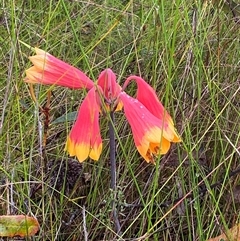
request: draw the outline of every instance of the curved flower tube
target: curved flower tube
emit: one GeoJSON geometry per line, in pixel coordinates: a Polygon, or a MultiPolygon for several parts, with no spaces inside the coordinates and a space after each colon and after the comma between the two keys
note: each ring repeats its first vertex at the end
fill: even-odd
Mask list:
{"type": "Polygon", "coordinates": [[[70,156],[77,156],[78,160],[82,162],[89,157],[94,160],[98,160],[100,155],[102,151],[102,140],[100,135],[99,120],[99,114],[100,110],[99,101],[97,101],[96,91],[93,87],[88,93],[81,105],[79,109],[77,118],[75,123],[72,128],[67,141],[65,149],[69,152],[70,156]]]}
{"type": "Polygon", "coordinates": [[[181,142],[181,140],[175,130],[173,121],[171,117],[162,104],[159,100],[154,89],[140,77],[138,76],[129,76],[126,80],[123,86],[123,89],[125,89],[129,82],[132,80],[136,81],[137,85],[137,94],[136,99],[140,101],[152,114],[164,122],[169,123],[169,126],[175,134],[174,137],[173,142],[181,142]]]}
{"type": "Polygon", "coordinates": [[[47,85],[57,85],[66,87],[74,89],[78,89],[83,88],[90,89],[94,86],[94,82],[86,76],[83,72],[72,66],[56,58],[50,54],[40,49],[36,48],[35,47],[36,55],[29,57],[30,61],[35,65],[26,70],[26,75],[25,82],[34,84],[37,83],[47,85]]]}
{"type": "Polygon", "coordinates": [[[175,139],[177,139],[177,135],[171,122],[164,122],[163,119],[159,119],[151,113],[148,110],[141,102],[136,99],[131,97],[124,92],[119,95],[119,99],[123,102],[125,115],[131,127],[134,139],[135,144],[139,152],[146,161],[149,162],[154,163],[154,155],[166,154],[170,147],[170,142],[175,142],[175,139]]]}

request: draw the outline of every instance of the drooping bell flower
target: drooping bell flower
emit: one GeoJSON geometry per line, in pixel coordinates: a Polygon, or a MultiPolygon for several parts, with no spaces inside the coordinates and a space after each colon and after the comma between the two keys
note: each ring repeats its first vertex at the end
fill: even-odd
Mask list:
{"type": "Polygon", "coordinates": [[[172,119],[158,99],[156,94],[152,87],[146,83],[143,79],[137,76],[130,76],[126,81],[122,89],[116,81],[116,76],[111,69],[107,69],[101,72],[99,76],[96,84],[81,71],[72,66],[67,64],[42,50],[36,49],[37,55],[29,57],[34,66],[26,71],[27,78],[24,80],[28,83],[36,83],[48,85],[59,85],[75,89],[84,88],[88,89],[89,91],[80,107],[76,121],[73,126],[67,139],[66,149],[71,156],[77,156],[78,160],[82,162],[89,157],[95,160],[99,159],[102,149],[102,140],[100,135],[99,120],[99,114],[103,111],[112,111],[124,109],[125,114],[132,130],[135,144],[142,157],[148,162],[154,162],[154,157],[165,153],[169,150],[171,142],[179,142],[180,138],[176,132],[174,126],[172,119]],[[123,91],[127,85],[132,80],[136,80],[138,88],[136,99],[128,95],[123,91]]]}
{"type": "Polygon", "coordinates": [[[134,139],[135,144],[139,152],[146,161],[154,163],[154,156],[156,156],[167,153],[170,147],[170,142],[175,142],[180,140],[176,133],[173,129],[172,123],[164,121],[163,119],[159,119],[150,112],[140,101],[136,99],[131,97],[124,92],[119,95],[119,98],[123,103],[125,115],[131,127],[134,139]]]}
{"type": "MultiPolygon", "coordinates": [[[[157,97],[156,93],[153,88],[140,77],[138,76],[129,76],[126,80],[124,84],[123,89],[125,89],[130,81],[136,81],[137,85],[137,94],[136,99],[144,105],[154,116],[163,121],[163,123],[168,123],[168,126],[174,134],[174,139],[170,141],[173,142],[180,142],[181,140],[175,130],[173,121],[171,117],[157,97]]],[[[164,154],[166,153],[162,153],[160,154],[164,154]]]]}
{"type": "Polygon", "coordinates": [[[100,135],[99,122],[100,102],[98,99],[98,94],[96,89],[92,88],[87,94],[80,107],[78,113],[76,121],[73,126],[69,135],[67,139],[66,147],[65,149],[69,151],[70,156],[76,156],[80,162],[84,161],[88,156],[94,160],[98,160],[100,155],[102,151],[102,140],[100,135]]]}
{"type": "Polygon", "coordinates": [[[26,70],[26,75],[25,82],[34,84],[39,83],[37,84],[50,85],[54,85],[66,87],[74,89],[79,89],[83,88],[90,89],[94,86],[94,82],[86,76],[83,72],[72,66],[60,60],[48,53],[38,48],[35,48],[36,54],[37,55],[29,57],[30,61],[35,65],[26,70]]]}

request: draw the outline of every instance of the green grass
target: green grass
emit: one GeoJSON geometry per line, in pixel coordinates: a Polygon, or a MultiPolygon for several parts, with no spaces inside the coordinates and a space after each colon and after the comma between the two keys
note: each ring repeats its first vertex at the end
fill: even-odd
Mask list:
{"type": "MultiPolygon", "coordinates": [[[[231,227],[239,222],[239,203],[233,197],[239,184],[238,175],[229,179],[230,172],[239,167],[240,135],[239,26],[231,15],[216,5],[201,1],[111,1],[12,1],[4,1],[0,13],[1,66],[0,71],[0,131],[1,185],[0,214],[29,214],[37,217],[41,227],[40,232],[28,240],[84,240],[84,232],[89,234],[87,240],[142,240],[206,240],[221,233],[222,228],[231,227]],[[120,84],[131,74],[140,75],[155,88],[160,99],[170,113],[183,140],[181,144],[173,145],[169,153],[157,159],[156,166],[145,163],[135,148],[129,126],[123,114],[118,112],[116,116],[118,192],[119,218],[122,228],[122,237],[117,236],[111,214],[111,198],[113,194],[110,189],[109,141],[107,119],[101,118],[101,128],[104,146],[100,160],[96,162],[89,160],[83,163],[83,172],[91,175],[90,179],[71,195],[65,195],[63,190],[58,195],[45,179],[44,163],[51,159],[65,161],[68,157],[64,150],[66,137],[73,123],[67,122],[52,124],[57,118],[77,110],[85,95],[84,91],[78,91],[57,87],[53,88],[50,105],[50,121],[46,151],[42,143],[44,116],[30,97],[28,85],[23,82],[25,71],[31,64],[27,57],[34,53],[22,43],[41,48],[84,71],[95,81],[102,70],[109,67],[116,73],[120,84]],[[29,196],[33,183],[45,183],[34,199],[29,196]],[[192,199],[185,198],[177,207],[172,202],[190,192],[194,195],[192,199]],[[198,189],[202,180],[208,189],[205,195],[199,196],[198,189]],[[223,183],[212,189],[211,184],[219,181],[223,183]],[[162,203],[168,203],[168,207],[162,207],[162,203]]],[[[49,86],[34,86],[39,106],[46,105],[49,86]]],[[[127,92],[133,96],[136,92],[136,85],[130,85],[127,92]]]]}

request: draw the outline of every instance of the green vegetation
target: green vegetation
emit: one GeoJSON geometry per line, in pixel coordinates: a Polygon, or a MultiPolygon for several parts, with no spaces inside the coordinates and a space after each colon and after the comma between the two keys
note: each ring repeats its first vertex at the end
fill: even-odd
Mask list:
{"type": "MultiPolygon", "coordinates": [[[[239,23],[230,12],[222,11],[221,5],[212,5],[210,1],[189,1],[185,0],[165,1],[156,0],[136,1],[67,1],[61,0],[41,1],[31,0],[25,1],[3,0],[0,12],[0,54],[0,161],[0,214],[27,214],[36,216],[41,226],[40,232],[30,240],[187,240],[191,241],[206,240],[219,234],[226,227],[231,227],[239,222],[239,179],[237,175],[230,177],[230,172],[239,167],[240,153],[240,117],[239,40],[240,32],[239,23]],[[68,157],[64,150],[65,141],[73,122],[67,120],[67,114],[75,112],[85,95],[84,91],[74,90],[59,87],[33,86],[39,104],[32,102],[28,85],[24,83],[25,70],[31,66],[28,56],[35,54],[25,44],[45,50],[84,71],[91,79],[96,80],[100,72],[107,67],[112,68],[121,84],[130,74],[139,75],[155,88],[160,99],[173,118],[177,129],[184,142],[173,146],[168,154],[156,159],[156,165],[148,164],[141,158],[135,147],[129,127],[122,113],[116,113],[118,200],[119,219],[122,226],[122,235],[116,235],[113,220],[111,216],[111,203],[113,195],[110,189],[109,139],[107,118],[101,117],[101,129],[104,142],[103,154],[98,162],[84,161],[79,183],[72,192],[60,189],[56,182],[68,183],[68,179],[59,172],[52,172],[54,165],[52,159],[65,165],[68,157]],[[47,116],[38,107],[48,107],[48,92],[51,88],[52,92],[50,99],[49,122],[46,147],[44,143],[44,125],[47,116]],[[184,197],[179,205],[174,206],[175,200],[190,193],[192,198],[184,197]],[[203,196],[198,193],[206,187],[207,191],[203,196]],[[66,121],[54,121],[60,117],[65,117],[66,121]],[[214,187],[210,186],[217,181],[222,183],[214,187]]],[[[134,96],[137,86],[132,85],[127,91],[134,96]]]]}

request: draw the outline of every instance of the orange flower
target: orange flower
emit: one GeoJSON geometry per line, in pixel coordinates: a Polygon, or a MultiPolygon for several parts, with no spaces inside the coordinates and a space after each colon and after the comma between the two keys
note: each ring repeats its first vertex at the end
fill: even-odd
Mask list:
{"type": "Polygon", "coordinates": [[[170,142],[181,142],[180,138],[176,132],[174,126],[172,119],[158,99],[156,94],[152,87],[146,83],[143,79],[137,76],[130,76],[126,81],[122,89],[116,81],[116,76],[110,68],[105,70],[100,74],[96,84],[81,71],[70,65],[58,59],[42,50],[35,48],[37,55],[29,57],[34,66],[26,70],[26,75],[25,82],[30,83],[37,83],[47,85],[59,85],[75,89],[84,88],[89,89],[88,93],[79,109],[78,115],[76,121],[73,126],[67,139],[66,149],[71,156],[77,156],[80,163],[89,157],[95,160],[99,159],[102,149],[102,140],[100,135],[99,120],[99,114],[102,110],[107,111],[121,110],[123,106],[127,120],[129,121],[133,134],[135,144],[139,152],[146,161],[154,163],[154,156],[167,153],[170,148],[170,142]],[[135,80],[138,86],[136,99],[129,96],[123,90],[131,80],[135,80]]]}
{"type": "Polygon", "coordinates": [[[175,142],[175,139],[178,139],[178,137],[171,122],[167,122],[162,119],[159,119],[151,113],[148,110],[143,104],[136,99],[131,97],[124,92],[119,95],[120,100],[123,102],[125,115],[131,127],[133,134],[135,144],[139,152],[146,161],[154,163],[154,155],[166,154],[170,147],[170,142],[175,142]]]}
{"type": "Polygon", "coordinates": [[[34,84],[37,83],[47,85],[57,85],[71,88],[76,89],[83,88],[90,89],[94,86],[94,82],[86,76],[83,72],[72,66],[56,58],[50,54],[40,49],[36,48],[35,47],[36,55],[29,57],[30,61],[35,65],[26,70],[26,75],[25,82],[34,84]]]}
{"type": "Polygon", "coordinates": [[[136,99],[142,103],[151,113],[159,119],[166,123],[169,123],[169,126],[175,134],[173,139],[172,142],[181,142],[181,140],[177,133],[175,131],[174,124],[172,119],[168,112],[167,112],[162,104],[159,100],[153,88],[140,77],[138,76],[129,76],[126,80],[124,84],[123,89],[125,89],[128,84],[130,80],[135,80],[137,84],[137,94],[136,99]]]}
{"type": "Polygon", "coordinates": [[[99,115],[100,107],[97,98],[98,97],[95,88],[92,88],[88,93],[81,105],[78,114],[76,121],[74,125],[71,130],[70,134],[67,140],[66,147],[65,149],[69,152],[70,156],[77,156],[78,160],[82,163],[88,156],[94,160],[98,160],[102,150],[102,140],[100,135],[99,122],[99,115]]]}

